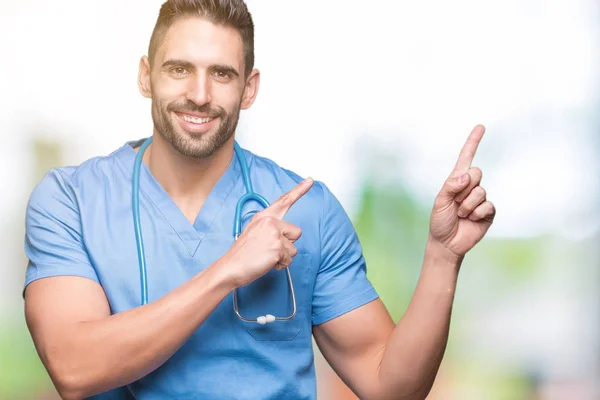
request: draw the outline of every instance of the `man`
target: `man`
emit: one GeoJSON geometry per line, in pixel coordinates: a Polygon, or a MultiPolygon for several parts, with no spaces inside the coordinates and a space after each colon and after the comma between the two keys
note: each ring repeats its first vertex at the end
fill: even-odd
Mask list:
{"type": "Polygon", "coordinates": [[[336,198],[323,183],[306,180],[268,160],[243,149],[255,190],[273,203],[266,209],[253,205],[244,209],[244,232],[234,241],[232,227],[237,200],[245,194],[241,169],[243,165],[234,150],[234,134],[240,110],[250,108],[256,97],[261,76],[254,66],[252,18],[242,0],[169,0],[162,7],[150,43],[148,57],[141,58],[138,83],[142,95],[152,99],[153,141],[143,154],[140,174],[139,207],[147,267],[148,303],[141,302],[140,273],[132,215],[134,164],[141,141],[130,142],[108,156],[93,158],[78,166],[51,170],[32,193],[27,210],[26,252],[29,258],[25,296],[26,319],[39,355],[63,399],[79,399],[100,394],[145,399],[311,399],[317,397],[311,335],[330,364],[354,392],[362,399],[423,399],[429,393],[445,349],[457,276],[464,255],[485,235],[496,213],[480,185],[481,171],[470,166],[484,131],[480,125],[472,131],[455,167],[435,200],[421,276],[410,306],[396,326],[366,277],[365,261],[353,226],[336,198]],[[234,311],[232,292],[237,289],[239,314],[249,319],[268,314],[284,318],[294,311],[285,271],[291,272],[296,306],[294,318],[263,324],[243,321],[234,311]]]}

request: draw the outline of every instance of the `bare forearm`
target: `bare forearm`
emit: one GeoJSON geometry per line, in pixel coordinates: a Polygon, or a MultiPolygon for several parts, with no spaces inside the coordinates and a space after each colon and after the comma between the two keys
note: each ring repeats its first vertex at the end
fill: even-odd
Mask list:
{"type": "Polygon", "coordinates": [[[382,393],[392,395],[388,398],[424,399],[431,388],[444,354],[448,338],[451,312],[456,286],[457,277],[461,259],[449,256],[447,252],[428,241],[420,279],[410,304],[405,314],[394,330],[386,346],[380,366],[379,380],[382,393]]]}
{"type": "Polygon", "coordinates": [[[171,355],[175,353],[233,288],[222,275],[217,265],[213,265],[162,298],[146,305],[99,320],[80,322],[76,324],[64,339],[62,346],[57,347],[55,358],[49,353],[50,363],[54,359],[57,364],[56,376],[66,395],[76,398],[85,397],[128,384],[148,374],[164,363],[171,355]]]}

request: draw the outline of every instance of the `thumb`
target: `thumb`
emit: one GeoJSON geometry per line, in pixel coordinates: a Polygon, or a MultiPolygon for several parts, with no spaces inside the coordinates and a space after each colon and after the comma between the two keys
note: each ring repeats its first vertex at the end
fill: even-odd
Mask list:
{"type": "Polygon", "coordinates": [[[453,200],[455,196],[468,186],[470,182],[471,178],[470,174],[466,173],[456,177],[451,177],[447,179],[439,196],[447,200],[453,200]]]}

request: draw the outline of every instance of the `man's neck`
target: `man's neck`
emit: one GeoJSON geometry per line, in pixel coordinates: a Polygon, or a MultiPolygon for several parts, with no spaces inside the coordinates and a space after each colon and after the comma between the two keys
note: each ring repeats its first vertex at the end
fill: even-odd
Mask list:
{"type": "Polygon", "coordinates": [[[152,143],[145,153],[143,159],[154,177],[167,192],[192,224],[212,189],[228,168],[232,160],[234,149],[234,136],[212,155],[206,158],[198,159],[182,155],[168,142],[159,134],[155,132],[152,143]]]}

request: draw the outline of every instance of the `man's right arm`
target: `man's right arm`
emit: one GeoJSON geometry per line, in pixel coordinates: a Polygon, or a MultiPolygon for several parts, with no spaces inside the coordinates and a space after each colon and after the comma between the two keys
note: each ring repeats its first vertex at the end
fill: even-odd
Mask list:
{"type": "Polygon", "coordinates": [[[131,383],[156,369],[175,353],[216,307],[234,288],[216,263],[159,300],[131,310],[111,315],[108,302],[100,285],[86,278],[64,276],[41,279],[30,283],[25,293],[25,312],[28,326],[40,357],[61,396],[66,399],[81,399],[131,383]]]}
{"type": "Polygon", "coordinates": [[[228,294],[235,288],[247,285],[273,268],[288,267],[297,252],[293,244],[301,235],[300,229],[282,220],[289,208],[311,188],[312,180],[305,181],[280,198],[268,208],[256,214],[243,233],[225,255],[194,277],[158,300],[137,308],[111,315],[109,303],[90,262],[79,231],[81,224],[77,202],[68,181],[57,172],[46,177],[34,191],[27,208],[26,252],[30,261],[25,294],[25,311],[27,323],[39,355],[61,396],[66,399],[79,399],[108,391],[128,384],[154,371],[176,352],[228,294]]]}
{"type": "Polygon", "coordinates": [[[32,192],[26,211],[26,227],[25,250],[29,260],[25,294],[25,317],[39,355],[60,394],[67,399],[79,399],[120,387],[144,376],[157,368],[169,358],[202,323],[234,287],[231,272],[232,263],[220,260],[169,294],[145,306],[112,315],[109,304],[90,259],[81,233],[82,225],[78,199],[69,175],[61,170],[51,170],[32,192]]]}

